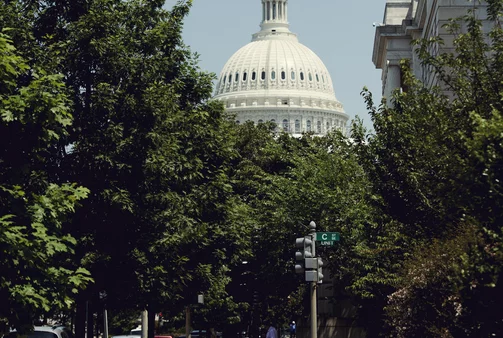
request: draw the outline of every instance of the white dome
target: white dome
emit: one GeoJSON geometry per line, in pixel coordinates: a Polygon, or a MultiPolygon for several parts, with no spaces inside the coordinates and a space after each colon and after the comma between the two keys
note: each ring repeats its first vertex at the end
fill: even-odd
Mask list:
{"type": "Polygon", "coordinates": [[[249,120],[256,122],[274,121],[285,131],[294,134],[305,132],[324,134],[335,127],[344,131],[348,117],[335,96],[330,74],[321,60],[314,52],[299,42],[295,34],[289,32],[287,20],[287,0],[261,0],[263,11],[262,30],[254,35],[252,41],[237,51],[227,62],[221,71],[215,91],[215,98],[223,101],[228,111],[236,114],[237,121],[242,122],[249,120]]]}

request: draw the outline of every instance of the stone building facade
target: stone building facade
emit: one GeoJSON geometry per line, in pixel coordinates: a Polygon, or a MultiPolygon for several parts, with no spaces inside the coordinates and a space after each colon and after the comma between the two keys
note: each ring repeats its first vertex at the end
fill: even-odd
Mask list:
{"type": "Polygon", "coordinates": [[[430,54],[435,55],[439,53],[453,51],[453,42],[454,36],[448,32],[444,26],[451,19],[460,17],[467,14],[471,10],[481,20],[485,20],[485,4],[475,0],[386,0],[383,22],[375,24],[376,28],[372,60],[377,69],[382,69],[382,95],[389,98],[393,90],[402,87],[402,77],[400,67],[400,60],[405,59],[410,60],[414,75],[428,86],[435,84],[434,75],[426,68],[421,66],[416,54],[412,41],[416,39],[426,39],[437,36],[443,39],[444,45],[435,44],[431,46],[430,54]]]}

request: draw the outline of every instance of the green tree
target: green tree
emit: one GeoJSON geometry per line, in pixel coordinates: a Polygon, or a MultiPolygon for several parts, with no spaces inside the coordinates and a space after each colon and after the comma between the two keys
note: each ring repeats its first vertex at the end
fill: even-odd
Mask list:
{"type": "Polygon", "coordinates": [[[499,23],[503,3],[498,0],[488,2],[488,20],[493,25],[489,34],[484,33],[481,22],[471,13],[450,23],[447,28],[454,34],[456,52],[433,55],[428,54],[429,45],[443,43],[439,38],[419,42],[419,53],[423,66],[433,70],[438,87],[427,88],[410,74],[407,63],[403,64],[407,91],[393,95],[393,108],[382,105],[377,109],[372,107],[370,94],[366,95],[375,128],[375,136],[369,138],[368,153],[364,156],[367,170],[375,179],[374,190],[382,199],[381,206],[384,214],[399,225],[397,229],[403,244],[400,250],[391,254],[390,259],[396,263],[400,275],[389,298],[387,309],[391,332],[387,335],[398,337],[454,337],[469,336],[486,337],[502,333],[501,310],[497,304],[501,301],[501,248],[502,244],[501,213],[501,141],[501,100],[502,42],[503,32],[499,23]]]}
{"type": "Polygon", "coordinates": [[[54,178],[50,170],[60,162],[59,140],[67,135],[72,118],[62,76],[50,73],[42,65],[23,58],[8,35],[9,31],[5,30],[0,35],[0,142],[2,146],[0,153],[0,263],[0,333],[12,326],[21,331],[30,329],[34,319],[51,311],[69,308],[73,303],[75,294],[91,281],[88,271],[78,266],[67,263],[72,260],[76,241],[68,232],[66,225],[67,219],[75,210],[76,205],[88,195],[88,190],[75,184],[58,182],[54,178]]]}
{"type": "MultiPolygon", "coordinates": [[[[225,277],[231,267],[239,263],[249,248],[247,224],[239,218],[242,201],[232,198],[232,188],[227,177],[228,163],[234,156],[230,129],[232,125],[225,115],[221,104],[208,101],[211,95],[213,75],[201,71],[197,65],[197,59],[181,41],[182,19],[187,15],[191,1],[180,1],[171,11],[163,10],[163,1],[107,0],[61,2],[57,1],[35,2],[18,0],[11,3],[13,15],[5,17],[14,25],[26,22],[26,30],[32,32],[36,43],[46,48],[57,61],[50,63],[62,73],[71,94],[74,123],[66,141],[70,146],[62,156],[59,175],[70,181],[76,181],[90,189],[91,193],[72,219],[71,232],[78,240],[77,254],[95,278],[95,284],[80,296],[80,303],[91,300],[98,308],[105,305],[112,309],[143,308],[148,306],[151,311],[180,308],[193,301],[192,296],[198,292],[211,291],[216,301],[228,299],[225,294],[225,277]]],[[[20,48],[28,49],[32,41],[21,34],[17,40],[20,48]]],[[[83,334],[82,322],[80,318],[77,333],[83,334]]]]}

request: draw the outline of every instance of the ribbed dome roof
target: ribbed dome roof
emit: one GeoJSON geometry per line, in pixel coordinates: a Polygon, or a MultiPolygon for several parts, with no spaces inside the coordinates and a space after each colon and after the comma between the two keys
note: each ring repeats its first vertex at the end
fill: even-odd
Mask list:
{"type": "Polygon", "coordinates": [[[315,96],[329,100],[335,100],[331,77],[325,66],[319,57],[307,47],[293,39],[267,39],[251,42],[240,49],[230,58],[222,69],[216,89],[216,94],[236,94],[241,91],[256,90],[260,89],[266,90],[309,91],[309,96],[315,96]]]}

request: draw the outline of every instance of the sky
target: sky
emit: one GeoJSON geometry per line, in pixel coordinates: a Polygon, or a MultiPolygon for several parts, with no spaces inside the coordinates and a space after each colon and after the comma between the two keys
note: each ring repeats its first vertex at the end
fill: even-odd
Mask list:
{"type": "MultiPolygon", "coordinates": [[[[324,63],[331,75],[337,99],[343,104],[345,111],[349,116],[350,120],[358,116],[364,121],[365,126],[372,129],[372,124],[363,99],[359,93],[365,85],[373,93],[374,103],[379,103],[381,98],[381,69],[376,69],[372,61],[372,56],[375,31],[373,24],[382,22],[386,0],[288,0],[288,18],[290,25],[290,31],[297,34],[299,41],[318,55],[324,63]]],[[[198,64],[204,70],[219,74],[228,59],[239,49],[251,41],[252,34],[260,31],[261,11],[261,0],[193,0],[193,5],[188,16],[184,22],[183,39],[185,44],[200,55],[198,64]]],[[[170,9],[178,0],[166,0],[165,8],[170,9]]]]}

